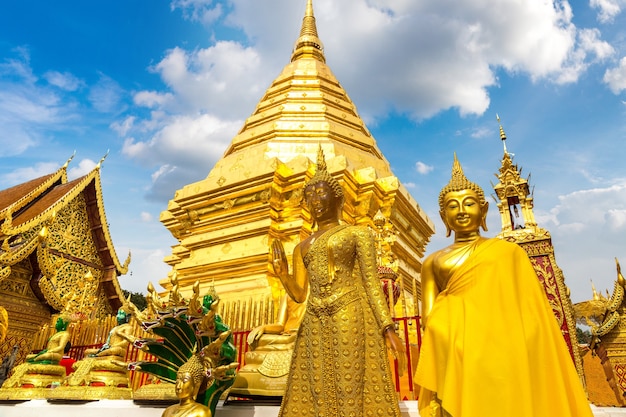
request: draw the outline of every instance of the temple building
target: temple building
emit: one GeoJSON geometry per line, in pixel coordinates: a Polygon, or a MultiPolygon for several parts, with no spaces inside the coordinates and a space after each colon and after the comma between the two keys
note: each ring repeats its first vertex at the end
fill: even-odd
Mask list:
{"type": "Polygon", "coordinates": [[[529,184],[529,180],[521,177],[522,169],[513,163],[513,155],[506,150],[506,134],[500,124],[500,137],[504,146],[504,153],[499,171],[496,175],[499,181],[496,185],[491,184],[496,194],[494,197],[501,216],[502,230],[496,237],[519,244],[527,253],[538,277],[544,288],[547,297],[567,345],[580,378],[584,385],[584,372],[576,334],[576,324],[573,308],[562,270],[557,266],[554,249],[549,231],[538,226],[534,216],[533,208],[534,200],[529,184]]]}
{"type": "MultiPolygon", "coordinates": [[[[345,191],[346,198],[342,219],[349,224],[373,225],[373,219],[379,212],[395,229],[394,239],[389,240],[404,299],[403,306],[416,314],[421,266],[425,246],[434,231],[433,224],[407,190],[393,174],[388,163],[358,113],[355,106],[326,63],[322,42],[318,36],[312,4],[309,0],[298,38],[289,62],[267,90],[248,119],[205,179],[179,189],[159,219],[178,241],[165,261],[172,267],[170,278],[175,276],[182,293],[189,294],[195,281],[199,281],[203,292],[211,285],[226,303],[235,303],[228,321],[235,328],[249,328],[273,319],[275,303],[285,292],[269,266],[269,245],[273,239],[281,239],[289,255],[297,243],[311,232],[312,220],[304,205],[302,189],[305,181],[314,174],[316,158],[320,145],[325,155],[329,172],[339,180],[345,191]]],[[[165,278],[160,285],[171,289],[171,282],[165,278]]]]}
{"type": "Polygon", "coordinates": [[[101,161],[89,174],[68,182],[67,169],[71,158],[58,171],[0,191],[0,305],[8,311],[8,333],[4,342],[0,344],[0,357],[4,357],[15,346],[19,347],[18,363],[30,352],[33,339],[44,324],[50,324],[52,316],[64,310],[82,316],[73,318],[102,317],[114,313],[122,305],[123,295],[117,277],[126,273],[130,256],[123,265],[117,259],[106,220],[100,180],[101,161]]]}

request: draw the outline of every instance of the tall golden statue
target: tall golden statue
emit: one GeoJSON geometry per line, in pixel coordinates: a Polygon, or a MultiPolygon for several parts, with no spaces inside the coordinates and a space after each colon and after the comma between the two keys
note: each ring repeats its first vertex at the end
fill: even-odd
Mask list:
{"type": "Polygon", "coordinates": [[[323,153],[320,147],[315,175],[305,184],[304,193],[307,205],[318,229],[295,247],[293,255],[293,274],[289,273],[287,258],[282,244],[277,240],[272,242],[271,254],[273,267],[291,298],[300,303],[307,301],[306,310],[296,338],[285,395],[278,416],[328,416],[349,415],[357,416],[372,415],[401,416],[389,365],[386,344],[401,362],[403,370],[404,344],[397,335],[377,275],[377,263],[373,236],[368,228],[340,224],[339,219],[343,201],[343,191],[340,185],[327,171],[323,153]]]}
{"type": "Polygon", "coordinates": [[[481,237],[479,228],[487,229],[485,221],[488,208],[482,188],[466,179],[455,154],[451,181],[442,190],[439,197],[440,214],[449,235],[452,230],[455,235],[453,244],[428,256],[422,269],[422,312],[424,332],[415,381],[421,388],[418,402],[421,416],[517,416],[521,417],[552,416],[592,416],[588,401],[550,307],[525,251],[515,244],[500,240],[481,237]]]}

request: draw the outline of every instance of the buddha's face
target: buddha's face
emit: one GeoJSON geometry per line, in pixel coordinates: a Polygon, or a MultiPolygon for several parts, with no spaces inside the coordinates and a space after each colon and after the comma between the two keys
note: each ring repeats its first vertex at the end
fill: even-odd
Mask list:
{"type": "Polygon", "coordinates": [[[123,324],[128,322],[127,317],[128,317],[126,312],[123,309],[119,308],[117,314],[117,321],[118,325],[123,324]]]}
{"type": "Polygon", "coordinates": [[[464,233],[478,231],[481,226],[484,226],[487,212],[488,205],[487,201],[481,204],[479,196],[474,190],[463,190],[459,191],[453,191],[446,194],[444,198],[441,214],[442,219],[447,228],[457,233],[464,233]]]}
{"type": "Polygon", "coordinates": [[[67,322],[63,319],[60,317],[56,320],[55,328],[58,332],[63,331],[65,331],[67,327],[67,322]]]}
{"type": "Polygon", "coordinates": [[[195,395],[195,383],[193,377],[190,372],[178,372],[175,387],[175,393],[179,399],[188,398],[193,398],[195,395]]]}
{"type": "Polygon", "coordinates": [[[329,184],[325,182],[320,182],[307,186],[304,192],[307,205],[313,218],[317,221],[329,220],[336,219],[338,215],[337,210],[337,198],[329,184]]]}

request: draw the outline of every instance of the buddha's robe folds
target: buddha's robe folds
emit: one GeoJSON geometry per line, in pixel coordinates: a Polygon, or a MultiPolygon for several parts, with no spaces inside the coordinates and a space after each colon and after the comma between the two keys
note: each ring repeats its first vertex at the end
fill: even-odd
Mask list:
{"type": "Polygon", "coordinates": [[[308,272],[310,289],[306,311],[300,326],[294,348],[286,392],[279,413],[279,417],[391,416],[400,417],[399,405],[391,375],[386,346],[382,332],[384,327],[393,324],[378,278],[374,243],[371,233],[365,227],[351,226],[338,226],[321,235],[310,247],[303,260],[308,272]]]}
{"type": "Polygon", "coordinates": [[[435,392],[445,411],[454,417],[512,416],[519,417],[592,416],[589,404],[566,345],[541,285],[525,252],[518,245],[497,239],[489,239],[477,246],[473,253],[450,277],[446,289],[439,293],[428,316],[415,379],[421,388],[418,402],[421,416],[430,416],[430,406],[435,392]]]}

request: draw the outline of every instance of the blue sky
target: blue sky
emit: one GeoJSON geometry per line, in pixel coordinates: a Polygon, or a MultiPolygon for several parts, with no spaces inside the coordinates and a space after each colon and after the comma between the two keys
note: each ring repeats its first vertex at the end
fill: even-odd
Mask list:
{"type": "MultiPolygon", "coordinates": [[[[429,253],[450,243],[438,215],[437,194],[448,181],[455,151],[468,177],[490,193],[503,153],[496,118],[498,113],[508,137],[507,147],[533,186],[537,222],[552,233],[557,262],[563,270],[574,302],[590,298],[591,279],[599,290],[612,289],[616,257],[626,263],[626,0],[553,1],[465,0],[314,0],[315,16],[329,67],[349,94],[396,174],[436,225],[437,233],[428,245],[429,253]]],[[[86,173],[110,150],[102,169],[103,192],[110,229],[120,259],[132,251],[131,274],[120,278],[123,288],[143,292],[148,281],[157,282],[170,270],[162,261],[175,241],[157,219],[178,187],[205,178],[279,71],[288,63],[306,6],[306,0],[192,0],[70,1],[46,2],[26,0],[4,4],[0,18],[0,189],[54,171],[77,151],[69,169],[71,178],[86,173]]],[[[500,217],[492,199],[487,236],[494,236],[500,230],[500,217]]]]}

